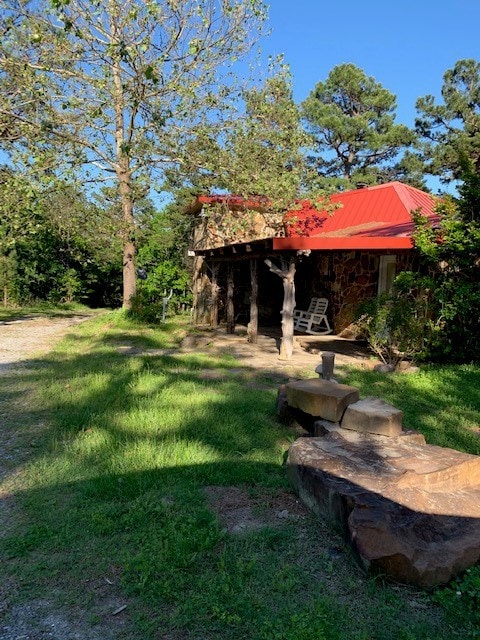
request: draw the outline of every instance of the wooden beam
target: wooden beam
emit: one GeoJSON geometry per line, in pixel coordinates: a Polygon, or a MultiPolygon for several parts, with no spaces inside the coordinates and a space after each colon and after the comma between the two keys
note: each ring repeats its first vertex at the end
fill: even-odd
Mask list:
{"type": "Polygon", "coordinates": [[[217,247],[206,248],[201,250],[197,249],[194,251],[198,255],[200,254],[207,255],[212,258],[218,259],[223,256],[227,259],[247,259],[253,256],[264,257],[272,253],[272,239],[267,239],[262,241],[257,241],[245,243],[241,243],[236,245],[225,245],[217,247]]]}

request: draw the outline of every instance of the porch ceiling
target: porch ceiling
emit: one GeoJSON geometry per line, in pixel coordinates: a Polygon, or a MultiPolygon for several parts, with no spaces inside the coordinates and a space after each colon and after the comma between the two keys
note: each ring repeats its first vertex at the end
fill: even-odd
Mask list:
{"type": "Polygon", "coordinates": [[[200,249],[192,252],[196,256],[214,257],[218,259],[241,259],[259,257],[271,255],[273,248],[273,244],[274,238],[264,238],[264,239],[241,243],[232,244],[214,248],[206,249],[200,249]]]}

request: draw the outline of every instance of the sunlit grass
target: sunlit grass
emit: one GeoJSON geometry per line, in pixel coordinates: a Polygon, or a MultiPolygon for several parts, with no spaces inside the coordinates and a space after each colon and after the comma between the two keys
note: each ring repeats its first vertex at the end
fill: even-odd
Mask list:
{"type": "Polygon", "coordinates": [[[432,365],[423,367],[418,373],[406,375],[399,374],[389,375],[358,369],[347,369],[342,372],[342,380],[358,387],[363,396],[373,395],[378,396],[393,404],[404,412],[404,426],[423,432],[429,444],[453,448],[468,453],[480,455],[480,367],[475,365],[445,366],[432,365]]]}
{"type": "Polygon", "coordinates": [[[56,317],[67,316],[84,313],[91,315],[104,312],[101,310],[93,310],[79,303],[74,303],[56,304],[45,302],[41,302],[27,307],[7,306],[0,306],[0,321],[8,321],[14,319],[33,317],[56,317]]]}
{"type": "MultiPolygon", "coordinates": [[[[19,577],[24,595],[58,592],[86,607],[87,596],[78,585],[102,576],[115,567],[137,631],[128,640],[183,636],[197,639],[320,640],[444,639],[455,633],[426,596],[368,579],[361,574],[337,535],[315,519],[247,532],[240,537],[227,534],[207,505],[203,487],[210,485],[241,486],[252,492],[263,486],[270,493],[288,489],[283,466],[284,451],[295,435],[277,422],[274,413],[276,389],[257,390],[243,386],[243,378],[230,370],[239,366],[230,355],[220,358],[207,353],[181,354],[172,351],[187,329],[183,322],[158,328],[138,326],[120,313],[109,313],[83,324],[50,355],[23,376],[5,376],[0,382],[9,398],[4,410],[6,428],[17,434],[28,456],[5,483],[24,509],[15,527],[0,543],[8,576],[19,577]],[[339,547],[341,558],[328,550],[339,547]]],[[[405,423],[426,433],[428,440],[475,452],[478,443],[471,428],[479,424],[478,367],[429,369],[416,375],[389,377],[353,370],[343,372],[345,379],[361,388],[362,395],[380,395],[405,411],[405,423]]],[[[466,619],[464,635],[470,630],[466,619]]]]}

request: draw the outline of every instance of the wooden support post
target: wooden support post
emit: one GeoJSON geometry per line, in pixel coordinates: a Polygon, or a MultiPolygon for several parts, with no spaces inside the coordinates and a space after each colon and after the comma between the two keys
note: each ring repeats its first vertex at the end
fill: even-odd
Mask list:
{"type": "Polygon", "coordinates": [[[296,269],[296,259],[293,255],[288,262],[282,258],[281,263],[281,268],[276,267],[270,260],[264,260],[271,272],[282,278],[284,290],[284,296],[282,312],[282,337],[280,351],[280,358],[290,360],[293,354],[293,347],[294,327],[293,312],[295,308],[295,284],[294,280],[296,269]]]}
{"type": "Polygon", "coordinates": [[[211,313],[211,327],[218,327],[218,312],[219,292],[220,288],[218,284],[218,280],[219,264],[214,262],[212,265],[211,274],[211,295],[212,304],[211,313]]]}
{"type": "Polygon", "coordinates": [[[211,281],[207,274],[208,265],[203,257],[197,256],[194,262],[193,289],[193,311],[192,320],[195,325],[211,325],[211,281]]]}
{"type": "Polygon", "coordinates": [[[231,261],[228,265],[227,276],[227,302],[226,306],[227,320],[227,334],[234,334],[235,328],[235,323],[234,304],[233,300],[234,294],[234,267],[231,261]]]}
{"type": "Polygon", "coordinates": [[[192,320],[195,325],[199,324],[202,313],[202,301],[203,285],[202,281],[204,265],[204,258],[201,256],[196,256],[194,260],[193,273],[193,311],[192,320]]]}
{"type": "Polygon", "coordinates": [[[250,275],[251,283],[250,306],[250,315],[247,329],[248,341],[253,344],[257,344],[258,334],[258,262],[256,258],[252,258],[250,261],[250,275]]]}

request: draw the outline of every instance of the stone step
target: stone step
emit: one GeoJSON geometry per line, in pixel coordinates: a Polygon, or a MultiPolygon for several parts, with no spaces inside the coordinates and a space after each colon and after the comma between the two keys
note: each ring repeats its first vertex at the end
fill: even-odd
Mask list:
{"type": "Polygon", "coordinates": [[[316,379],[308,379],[288,383],[285,385],[286,389],[287,399],[289,406],[300,410],[312,416],[325,419],[334,422],[339,422],[349,404],[356,403],[359,399],[359,390],[355,387],[326,380],[316,379]]]}
{"type": "Polygon", "coordinates": [[[376,397],[368,397],[350,405],[346,409],[341,424],[343,428],[361,432],[394,437],[399,435],[402,431],[402,426],[403,412],[381,399],[376,397]]]}
{"type": "Polygon", "coordinates": [[[404,442],[410,442],[419,445],[425,445],[426,441],[424,435],[415,430],[409,429],[402,429],[401,433],[396,436],[389,436],[378,434],[369,434],[343,429],[340,423],[332,423],[326,420],[317,420],[313,422],[312,431],[312,435],[317,436],[325,436],[328,432],[337,431],[346,439],[352,442],[368,441],[368,434],[371,438],[372,446],[376,446],[376,442],[382,442],[384,447],[391,443],[389,439],[393,438],[397,438],[404,442]]]}
{"type": "Polygon", "coordinates": [[[434,446],[418,444],[405,438],[377,436],[336,428],[322,437],[300,438],[290,447],[287,464],[288,474],[301,499],[319,515],[332,519],[342,526],[364,566],[398,581],[428,587],[448,582],[480,559],[480,457],[434,446]]]}

